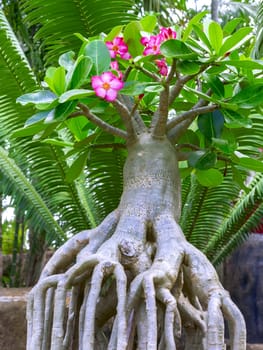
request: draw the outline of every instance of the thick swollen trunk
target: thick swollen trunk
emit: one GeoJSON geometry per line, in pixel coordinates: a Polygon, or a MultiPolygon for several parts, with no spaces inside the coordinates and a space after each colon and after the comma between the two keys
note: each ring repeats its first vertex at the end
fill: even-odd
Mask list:
{"type": "Polygon", "coordinates": [[[103,349],[116,350],[174,350],[183,333],[185,337],[185,350],[195,349],[224,350],[224,317],[228,320],[232,350],[245,350],[245,328],[242,316],[220,283],[214,269],[204,255],[187,242],[177,222],[180,215],[180,181],[177,161],[174,149],[166,138],[154,139],[148,132],[139,136],[137,141],[128,146],[128,155],[124,170],[124,187],[119,207],[112,213],[95,229],[82,232],[72,238],[57,251],[43,270],[40,280],[31,293],[28,305],[28,343],[27,350],[103,349]],[[67,308],[67,290],[72,290],[67,308]]]}

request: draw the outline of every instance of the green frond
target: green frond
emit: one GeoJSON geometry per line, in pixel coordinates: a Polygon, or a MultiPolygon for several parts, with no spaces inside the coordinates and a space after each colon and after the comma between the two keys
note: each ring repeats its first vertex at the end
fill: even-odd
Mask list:
{"type": "Polygon", "coordinates": [[[224,180],[220,186],[209,188],[201,186],[193,175],[191,178],[191,186],[189,189],[189,179],[186,184],[183,183],[183,191],[188,193],[183,202],[183,209],[180,223],[187,240],[189,241],[199,249],[203,251],[209,242],[217,232],[218,228],[221,224],[226,216],[228,216],[232,209],[233,203],[239,192],[239,188],[233,184],[231,173],[224,178],[224,180]],[[187,191],[184,190],[185,185],[187,187],[187,191]]]}
{"type": "Polygon", "coordinates": [[[231,211],[229,216],[224,220],[217,233],[209,243],[206,248],[206,253],[211,259],[214,264],[218,264],[228,255],[232,252],[234,248],[243,242],[251,231],[259,222],[263,215],[263,174],[258,174],[250,186],[250,189],[248,193],[243,193],[231,211]]]}
{"type": "Polygon", "coordinates": [[[66,161],[65,155],[63,151],[60,147],[39,142],[32,142],[23,150],[27,158],[31,180],[37,190],[48,205],[53,214],[58,217],[58,219],[65,232],[75,233],[95,225],[93,218],[85,209],[79,195],[79,186],[77,182],[66,182],[66,176],[69,166],[66,161]],[[91,223],[89,218],[93,221],[91,223]]]}
{"type": "Polygon", "coordinates": [[[238,147],[238,151],[242,152],[248,156],[259,156],[259,151],[260,151],[262,147],[263,133],[263,127],[262,129],[263,121],[263,115],[261,114],[254,114],[250,116],[253,123],[253,126],[250,128],[241,128],[233,129],[232,131],[235,136],[239,146],[238,147]]]}
{"type": "Polygon", "coordinates": [[[34,90],[36,87],[36,81],[34,75],[21,47],[10,26],[2,10],[0,10],[0,89],[0,118],[1,122],[0,135],[0,141],[1,143],[1,138],[5,140],[16,128],[23,126],[28,114],[34,112],[29,108],[24,108],[16,103],[16,98],[22,94],[34,90]]]}
{"type": "Polygon", "coordinates": [[[69,50],[78,51],[81,44],[80,40],[73,33],[79,33],[86,37],[91,37],[102,32],[108,33],[114,26],[124,24],[135,18],[132,13],[132,9],[134,2],[131,0],[74,0],[67,0],[65,5],[65,0],[58,0],[56,1],[48,0],[43,4],[43,0],[22,0],[22,9],[26,15],[25,20],[29,26],[39,25],[40,27],[35,36],[35,40],[41,41],[46,52],[46,61],[49,63],[56,62],[60,54],[69,50]]]}
{"type": "Polygon", "coordinates": [[[15,98],[18,97],[14,95],[18,90],[20,94],[22,94],[32,90],[36,87],[36,81],[33,72],[19,43],[2,10],[0,8],[0,77],[1,81],[0,88],[0,96],[6,95],[6,96],[15,98]]]}
{"type": "Polygon", "coordinates": [[[27,218],[36,231],[46,230],[49,239],[56,240],[56,242],[61,244],[66,238],[64,233],[57,223],[52,214],[39,194],[34,187],[28,180],[20,169],[13,160],[9,157],[7,152],[0,146],[0,172],[4,178],[3,185],[3,192],[7,191],[9,195],[15,194],[16,198],[16,203],[22,202],[27,213],[27,218]]]}
{"type": "Polygon", "coordinates": [[[88,162],[88,172],[89,172],[87,180],[89,189],[99,209],[100,216],[100,220],[117,207],[122,193],[123,181],[122,177],[123,173],[123,167],[126,156],[126,151],[122,149],[113,149],[109,151],[105,151],[98,149],[94,149],[90,152],[90,156],[88,162]]]}

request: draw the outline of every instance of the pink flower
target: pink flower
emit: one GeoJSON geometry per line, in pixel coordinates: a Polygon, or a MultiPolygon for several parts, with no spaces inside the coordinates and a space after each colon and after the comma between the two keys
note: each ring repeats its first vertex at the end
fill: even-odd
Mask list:
{"type": "Polygon", "coordinates": [[[145,47],[144,52],[143,50],[143,55],[147,56],[148,55],[156,55],[160,54],[160,46],[162,42],[162,38],[158,35],[154,36],[150,36],[150,38],[144,37],[141,38],[141,42],[145,47]]]}
{"type": "Polygon", "coordinates": [[[163,58],[159,60],[155,60],[156,63],[158,68],[159,68],[159,73],[164,76],[167,76],[168,72],[168,68],[167,64],[165,60],[165,58],[163,58]]]}
{"type": "Polygon", "coordinates": [[[91,83],[92,87],[94,90],[96,95],[110,102],[115,100],[117,96],[119,90],[123,88],[124,84],[124,83],[117,78],[112,72],[105,72],[98,76],[93,76],[91,79],[91,83]]]}
{"type": "Polygon", "coordinates": [[[159,34],[150,36],[151,37],[143,37],[141,38],[141,42],[145,47],[144,52],[143,50],[143,55],[156,55],[160,54],[160,45],[165,41],[169,39],[175,39],[176,37],[176,32],[174,31],[170,28],[166,28],[162,27],[159,34]]]}
{"type": "Polygon", "coordinates": [[[171,39],[176,39],[176,32],[174,31],[170,28],[168,28],[162,27],[159,34],[162,37],[162,41],[165,41],[171,39]]]}
{"type": "Polygon", "coordinates": [[[114,38],[113,41],[107,41],[106,44],[109,50],[111,58],[116,58],[117,54],[118,55],[123,59],[130,59],[131,57],[131,56],[128,51],[128,47],[123,38],[118,36],[114,38]]]}

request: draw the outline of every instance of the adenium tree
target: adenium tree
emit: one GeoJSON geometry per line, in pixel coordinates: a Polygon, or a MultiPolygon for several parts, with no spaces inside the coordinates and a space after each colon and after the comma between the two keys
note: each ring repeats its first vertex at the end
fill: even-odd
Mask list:
{"type": "Polygon", "coordinates": [[[71,238],[59,248],[44,268],[39,281],[30,294],[28,305],[28,350],[97,349],[148,349],[176,349],[182,337],[185,349],[224,350],[224,318],[228,323],[231,349],[238,350],[246,349],[246,331],[243,317],[220,282],[214,268],[205,255],[187,241],[178,223],[180,216],[180,174],[193,172],[204,186],[215,186],[221,183],[226,167],[236,174],[241,167],[262,171],[262,162],[239,153],[231,129],[252,126],[251,113],[256,112],[262,104],[262,63],[251,59],[239,48],[251,39],[251,28],[237,27],[240,22],[234,19],[222,29],[218,23],[209,20],[202,24],[203,13],[193,18],[183,32],[178,28],[157,28],[156,19],[153,15],[130,23],[124,27],[116,27],[108,34],[89,39],[79,36],[83,43],[77,56],[71,50],[59,57],[59,68],[48,67],[43,89],[19,97],[17,102],[34,104],[39,111],[26,122],[26,135],[37,133],[45,137],[54,131],[68,126],[69,121],[86,118],[85,130],[92,124],[110,134],[128,150],[123,173],[123,192],[118,207],[96,228],[81,232],[71,238]],[[112,124],[106,114],[113,115],[112,124]]]}

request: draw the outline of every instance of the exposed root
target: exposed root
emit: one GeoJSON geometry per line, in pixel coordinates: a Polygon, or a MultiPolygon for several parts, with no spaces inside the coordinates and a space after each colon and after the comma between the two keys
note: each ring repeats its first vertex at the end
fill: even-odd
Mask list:
{"type": "Polygon", "coordinates": [[[30,294],[27,313],[28,321],[28,339],[27,350],[64,350],[68,349],[91,350],[134,350],[175,350],[180,339],[186,335],[185,349],[224,350],[224,318],[228,319],[232,350],[246,350],[245,325],[241,314],[221,285],[214,269],[205,256],[186,241],[182,232],[172,215],[165,213],[156,217],[149,223],[146,216],[139,219],[129,217],[127,228],[128,234],[123,236],[125,219],[116,211],[107,217],[97,229],[81,233],[70,240],[54,256],[43,271],[41,278],[30,294]],[[147,227],[151,229],[151,240],[146,239],[147,227]]]}

